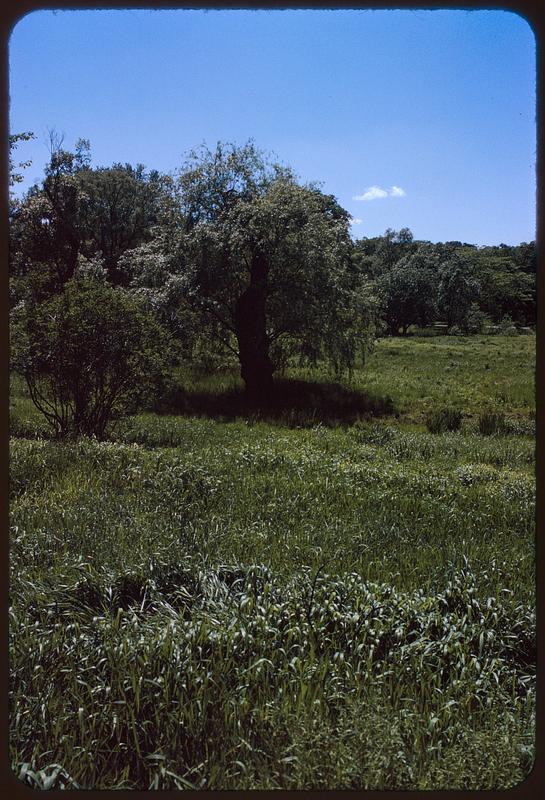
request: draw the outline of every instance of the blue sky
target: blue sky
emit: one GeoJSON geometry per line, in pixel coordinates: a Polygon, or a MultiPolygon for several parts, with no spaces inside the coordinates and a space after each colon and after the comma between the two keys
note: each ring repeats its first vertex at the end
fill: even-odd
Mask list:
{"type": "Polygon", "coordinates": [[[23,189],[41,177],[48,154],[46,144],[48,127],[63,133],[69,150],[79,137],[90,139],[94,165],[108,165],[119,160],[170,172],[183,164],[186,152],[204,142],[213,147],[218,140],[242,143],[250,139],[294,168],[303,181],[317,180],[354,216],[353,236],[377,236],[389,228],[410,227],[416,238],[434,241],[461,240],[481,245],[527,241],[535,237],[535,39],[529,24],[515,13],[499,11],[343,11],[339,10],[201,11],[37,11],[18,21],[10,40],[10,127],[13,132],[32,130],[38,138],[19,147],[19,159],[33,159],[23,189]]]}

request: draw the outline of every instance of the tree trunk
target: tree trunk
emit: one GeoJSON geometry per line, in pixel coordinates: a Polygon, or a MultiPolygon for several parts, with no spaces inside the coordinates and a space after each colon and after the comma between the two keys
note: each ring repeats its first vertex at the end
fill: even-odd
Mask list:
{"type": "Polygon", "coordinates": [[[235,308],[235,322],[239,351],[239,359],[241,367],[241,375],[245,383],[246,395],[252,405],[261,405],[270,399],[273,383],[273,366],[269,356],[269,344],[266,332],[265,306],[267,295],[267,285],[268,263],[263,255],[255,255],[252,260],[250,275],[250,284],[237,301],[235,308]]]}

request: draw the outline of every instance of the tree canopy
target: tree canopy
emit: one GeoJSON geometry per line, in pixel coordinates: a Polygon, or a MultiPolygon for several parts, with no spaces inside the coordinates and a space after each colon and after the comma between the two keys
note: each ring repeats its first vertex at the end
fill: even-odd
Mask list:
{"type": "Polygon", "coordinates": [[[35,138],[35,136],[33,132],[28,131],[15,134],[11,134],[9,137],[9,183],[10,187],[22,182],[24,178],[23,174],[17,170],[19,170],[28,168],[32,162],[28,160],[17,163],[14,162],[13,157],[14,152],[20,142],[28,141],[35,138]]]}
{"type": "Polygon", "coordinates": [[[100,256],[113,285],[121,283],[122,277],[116,268],[119,258],[126,250],[150,239],[152,227],[159,221],[163,199],[166,194],[163,179],[157,172],[145,173],[144,167],[116,164],[109,168],[90,168],[90,143],[80,138],[74,153],[64,150],[58,140],[53,142],[51,156],[42,182],[31,187],[25,198],[12,213],[11,226],[11,273],[15,278],[28,274],[36,263],[46,265],[54,280],[56,291],[62,290],[62,286],[75,275],[79,255],[89,259],[100,256]]]}
{"type": "Polygon", "coordinates": [[[366,336],[368,321],[365,316],[360,283],[350,260],[349,216],[332,195],[325,195],[316,185],[300,185],[289,169],[269,161],[250,143],[242,147],[219,145],[215,151],[202,149],[180,173],[177,185],[180,212],[174,269],[183,279],[186,294],[199,314],[202,326],[209,326],[222,343],[237,354],[249,397],[261,401],[271,389],[274,371],[286,354],[298,352],[314,358],[325,356],[339,373],[352,367],[357,345],[366,336]]]}
{"type": "MultiPolygon", "coordinates": [[[[290,168],[276,162],[250,142],[241,146],[220,143],[213,149],[200,147],[173,176],[119,162],[108,167],[92,167],[89,141],[78,139],[73,153],[63,148],[61,138],[51,135],[51,154],[43,179],[17,200],[10,198],[10,297],[13,310],[28,322],[26,338],[41,353],[37,331],[52,343],[44,312],[52,302],[71,298],[83,279],[103,288],[105,321],[114,325],[108,292],[115,286],[148,313],[177,340],[176,353],[189,361],[210,365],[238,362],[250,402],[262,405],[271,394],[274,373],[294,360],[328,363],[338,376],[353,368],[357,354],[365,354],[376,329],[395,335],[439,321],[453,331],[471,332],[507,320],[510,326],[535,325],[536,285],[536,243],[479,247],[459,241],[435,243],[416,240],[409,228],[387,229],[383,236],[351,240],[349,213],[316,183],[302,183],[290,168]]],[[[33,135],[25,133],[10,136],[10,186],[21,181],[26,162],[14,163],[13,148],[33,135]]],[[[97,303],[103,290],[93,289],[97,303]]]]}

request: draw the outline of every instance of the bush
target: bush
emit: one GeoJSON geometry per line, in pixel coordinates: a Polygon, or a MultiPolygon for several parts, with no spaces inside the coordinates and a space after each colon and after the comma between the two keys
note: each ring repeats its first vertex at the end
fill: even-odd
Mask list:
{"type": "Polygon", "coordinates": [[[479,415],[478,424],[479,432],[483,435],[491,435],[504,433],[506,430],[506,425],[504,415],[498,412],[486,411],[479,415]]]}
{"type": "Polygon", "coordinates": [[[517,335],[517,329],[510,315],[505,315],[502,319],[499,326],[499,330],[502,335],[508,335],[512,336],[517,335]]]}
{"type": "Polygon", "coordinates": [[[26,301],[17,309],[12,327],[12,366],[25,378],[32,401],[43,414],[56,436],[103,435],[108,424],[122,414],[133,410],[166,380],[169,340],[165,332],[140,301],[122,289],[110,287],[94,279],[79,277],[68,282],[63,293],[39,303],[26,301]]]}
{"type": "Polygon", "coordinates": [[[432,327],[417,327],[414,331],[415,336],[425,338],[434,338],[442,334],[442,330],[432,327]]]}
{"type": "Polygon", "coordinates": [[[464,326],[465,331],[470,334],[479,334],[483,333],[490,321],[488,317],[479,307],[477,303],[473,303],[470,308],[464,326]]]}
{"type": "Polygon", "coordinates": [[[442,433],[448,431],[456,431],[460,429],[463,414],[460,410],[449,408],[442,408],[444,409],[435,410],[428,413],[426,419],[426,425],[429,432],[434,433],[442,433]]]}

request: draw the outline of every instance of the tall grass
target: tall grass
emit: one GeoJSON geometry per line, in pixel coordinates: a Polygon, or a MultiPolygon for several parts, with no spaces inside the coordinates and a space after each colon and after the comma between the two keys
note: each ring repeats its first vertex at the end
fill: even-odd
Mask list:
{"type": "MultiPolygon", "coordinates": [[[[533,764],[535,719],[535,508],[534,443],[517,399],[503,405],[509,425],[497,436],[482,436],[472,416],[455,432],[429,433],[422,426],[428,400],[416,401],[411,413],[393,379],[390,388],[402,417],[321,419],[311,413],[294,398],[269,420],[237,414],[223,422],[210,407],[203,416],[142,414],[120,423],[108,441],[53,442],[41,437],[11,439],[10,622],[10,759],[16,775],[33,788],[154,789],[505,789],[523,780],[533,764]]],[[[416,340],[383,345],[401,348],[400,364],[412,354],[432,376],[432,355],[416,340]]],[[[22,387],[15,387],[18,432],[29,434],[22,387]]],[[[224,395],[230,388],[211,379],[205,393],[224,395]]],[[[468,416],[495,406],[491,398],[466,410],[468,416]]],[[[463,401],[451,380],[454,407],[463,401]]],[[[440,396],[430,392],[429,401],[441,406],[440,396]]],[[[388,394],[385,382],[374,397],[388,394]]]]}
{"type": "Polygon", "coordinates": [[[267,568],[257,567],[150,576],[137,593],[121,596],[117,587],[82,567],[78,583],[58,581],[54,593],[42,583],[27,584],[19,612],[12,614],[11,625],[16,685],[12,698],[15,769],[25,776],[39,768],[52,778],[51,764],[62,765],[62,778],[84,788],[289,788],[505,788],[522,779],[531,764],[535,622],[530,610],[505,596],[479,600],[475,575],[466,567],[454,571],[441,594],[400,593],[387,584],[371,584],[355,573],[334,577],[301,572],[287,584],[279,583],[267,568]]]}

